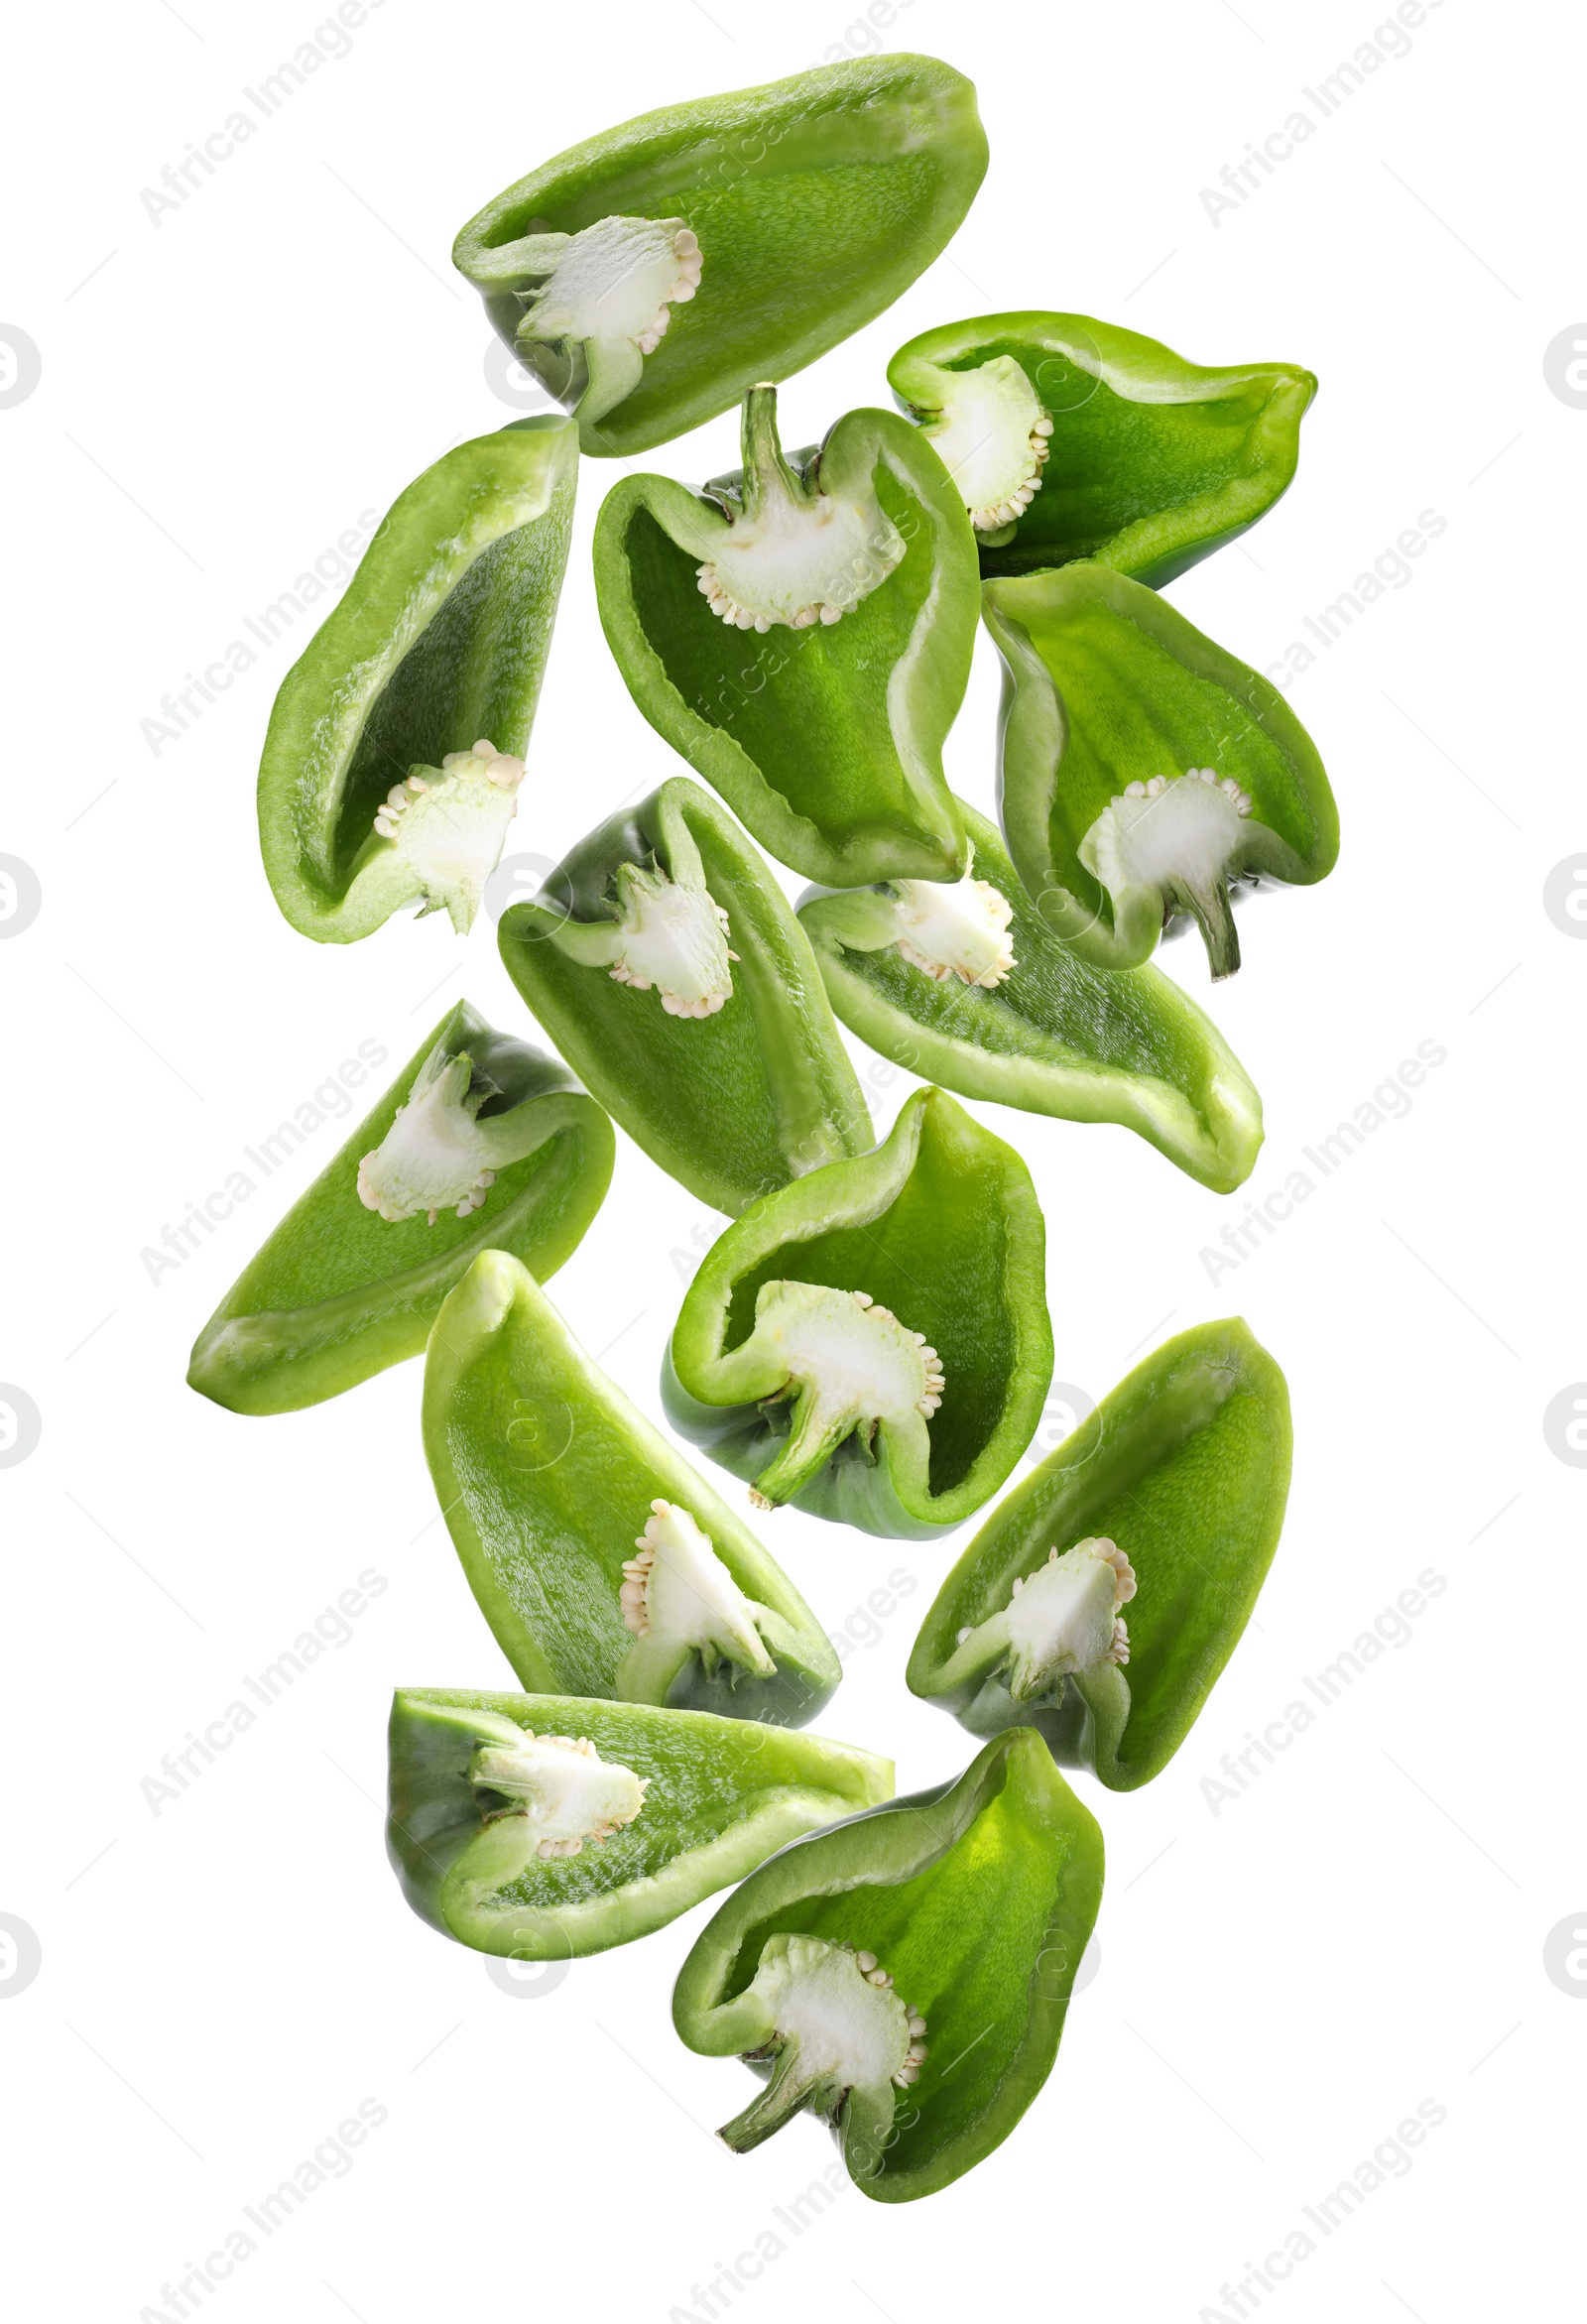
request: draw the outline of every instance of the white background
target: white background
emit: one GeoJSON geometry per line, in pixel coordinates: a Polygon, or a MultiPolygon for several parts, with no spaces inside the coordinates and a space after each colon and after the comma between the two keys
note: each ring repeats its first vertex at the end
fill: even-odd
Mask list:
{"type": "MultiPolygon", "coordinates": [[[[507,2316],[831,2318],[1068,2310],[1151,2320],[1255,2313],[1222,2295],[1425,2100],[1447,2119],[1261,2303],[1287,2319],[1541,2313],[1581,2177],[1575,2136],[1587,1984],[1545,1974],[1544,1941],[1587,1903],[1578,1785],[1582,1474],[1544,1441],[1544,1407],[1581,1377],[1579,1006],[1587,924],[1544,912],[1549,870],[1587,848],[1578,725],[1583,411],[1549,391],[1543,351],[1581,317],[1578,32],[1564,11],[1444,4],[1237,208],[1212,221],[1200,197],[1383,21],[1361,5],[1162,0],[1113,12],[913,0],[889,31],[741,0],[552,10],[393,0],[179,207],[152,223],[139,196],[316,29],[310,8],[141,0],[33,17],[15,33],[4,183],[13,242],[3,317],[42,349],[42,384],[0,418],[7,494],[8,799],[0,840],[43,884],[38,918],[6,945],[8,1252],[0,1371],[43,1415],[39,1448],[5,1472],[2,1910],[37,1933],[43,1967],[0,1988],[11,2312],[98,2320],[200,2313],[161,2296],[367,2099],[386,2115],[341,2171],[202,2300],[223,2322],[507,2316]],[[1220,1202],[1127,1134],[981,1110],[1029,1156],[1048,1221],[1057,1377],[1097,1397],[1169,1331],[1241,1311],[1289,1375],[1297,1443],[1289,1523],[1257,1618],[1177,1761],[1146,1793],[1115,1799],[1079,1777],[1109,1844],[1099,1960],[1045,2091],[999,2153],[922,2209],[841,2197],[796,2235],[777,2219],[832,2159],[810,2120],[737,2160],[706,2136],[750,2095],[740,2068],[685,2053],[668,2019],[672,1976],[709,1909],[515,1996],[407,1910],[383,1855],[384,1723],[393,1683],[511,1685],[434,1516],[418,1434],[418,1364],[294,1417],[236,1419],[183,1386],[188,1343],[253,1249],[344,1134],[329,1126],[183,1266],[152,1283],[139,1255],[367,1039],[401,1058],[458,994],[522,1026],[485,918],[461,946],[438,917],[343,949],[306,943],[276,913],[255,854],[252,781],[270,703],[308,621],[155,756],[139,728],[327,547],[454,441],[510,418],[486,383],[483,314],[447,262],[452,232],[488,196],[556,150],[652,105],[779,76],[870,40],[939,53],[976,78],[994,159],[954,246],[894,308],[787,389],[789,442],[885,394],[884,361],[908,335],[962,314],[1048,305],[1131,324],[1201,360],[1297,359],[1321,376],[1294,488],[1257,532],[1172,586],[1173,601],[1234,652],[1265,666],[1427,509],[1447,530],[1292,686],[1339,794],[1345,851],[1328,884],[1251,907],[1244,973],[1211,1006],[1265,1095],[1269,1143],[1244,1193],[1220,1202]],[[159,1815],[139,1786],[368,1567],[388,1586],[285,1699],[159,1815]],[[1200,1254],[1426,1040],[1448,1060],[1296,1214],[1214,1285],[1200,1254]],[[1319,1721],[1216,1812],[1203,1784],[1429,1566],[1446,1588],[1319,1721]],[[763,2238],[760,2275],[699,2296],[763,2238]]],[[[595,622],[587,536],[617,465],[585,465],[577,534],[513,847],[549,854],[676,764],[630,703],[595,622]]],[[[902,1685],[911,1638],[956,1546],[897,1547],[785,1513],[771,1542],[834,1631],[898,1568],[916,1586],[849,1660],[826,1730],[897,1758],[901,1790],[954,1773],[970,1742],[902,1685]]],[[[611,1198],[552,1297],[648,1408],[686,1254],[716,1223],[623,1140],[611,1198]]],[[[949,753],[955,786],[989,805],[997,668],[987,640],[949,753]]],[[[642,462],[692,479],[735,462],[727,417],[642,462]]],[[[862,1054],[881,1125],[906,1086],[862,1054]]],[[[1166,963],[1206,998],[1190,942],[1166,963]]]]}

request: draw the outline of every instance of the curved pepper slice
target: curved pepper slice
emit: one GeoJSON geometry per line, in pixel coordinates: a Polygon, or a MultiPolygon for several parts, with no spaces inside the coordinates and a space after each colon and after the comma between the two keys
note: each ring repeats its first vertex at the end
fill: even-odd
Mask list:
{"type": "Polygon", "coordinates": [[[1188,913],[1201,930],[1214,979],[1234,973],[1241,962],[1229,889],[1244,876],[1312,885],[1332,869],[1338,850],[1338,813],[1316,749],[1283,698],[1264,677],[1207,638],[1152,589],[1092,563],[987,582],[984,617],[1005,662],[1006,681],[1000,771],[1000,812],[1011,855],[1026,888],[1057,934],[1095,967],[1128,969],[1149,959],[1167,919],[1188,913]]]}
{"type": "Polygon", "coordinates": [[[744,399],[743,472],[710,481],[700,494],[662,476],[630,475],[607,495],[597,521],[594,551],[598,603],[608,642],[639,708],[778,859],[811,878],[847,886],[892,875],[947,880],[963,869],[964,834],[941,769],[941,749],[967,685],[979,601],[973,535],[946,472],[923,436],[896,414],[861,409],[837,421],[820,448],[785,458],[776,435],[776,389],[757,385],[744,399]]]}
{"type": "Polygon", "coordinates": [[[887,372],[899,403],[918,419],[961,487],[978,534],[984,574],[1022,573],[1086,558],[1159,587],[1249,529],[1285,490],[1297,465],[1299,425],[1318,385],[1312,374],[1287,363],[1209,368],[1190,363],[1155,339],[1078,314],[1023,310],[977,317],[924,332],[898,351],[887,372]]]}
{"type": "Polygon", "coordinates": [[[1171,980],[1151,966],[1115,972],[1093,969],[1053,935],[1022,888],[996,827],[960,800],[960,809],[974,852],[970,874],[956,885],[901,882],[864,890],[811,895],[798,909],[836,1015],[879,1053],[964,1095],[1075,1121],[1117,1123],[1132,1129],[1202,1184],[1227,1193],[1248,1178],[1263,1138],[1261,1098],[1214,1026],[1171,980]]]}
{"type": "Polygon", "coordinates": [[[388,512],[344,595],[285,679],[273,707],[258,780],[259,828],[266,872],[283,915],[301,931],[321,941],[348,942],[366,936],[404,906],[447,911],[458,933],[468,929],[514,814],[567,554],[578,457],[576,429],[565,418],[540,416],[454,447],[411,484],[388,512]]]}
{"type": "Polygon", "coordinates": [[[986,169],[987,149],[970,81],[934,59],[902,55],[837,62],[785,80],[651,112],[560,154],[494,199],[458,233],[452,261],[479,291],[498,335],[555,398],[576,411],[585,453],[632,454],[663,442],[730,408],[755,380],[789,377],[889,306],[942,250],[966,213],[986,169]]]}
{"type": "Polygon", "coordinates": [[[1241,1319],[1208,1323],[1176,1336],[1137,1368],[994,1512],[946,1579],[916,1640],[906,1678],[913,1693],[954,1714],[973,1735],[994,1734],[1014,1724],[1037,1727],[1061,1765],[1088,1767],[1110,1790],[1133,1790],[1160,1774],[1183,1741],[1246,1626],[1276,1550],[1286,1502],[1292,1453],[1289,1404],[1283,1374],[1241,1319]]]}
{"type": "Polygon", "coordinates": [[[731,818],[699,786],[679,777],[590,833],[549,878],[537,897],[504,915],[498,937],[505,966],[535,1016],[624,1128],[656,1162],[705,1202],[735,1215],[762,1193],[831,1160],[863,1153],[875,1142],[868,1112],[801,928],[771,872],[731,818]]]}
{"type": "Polygon", "coordinates": [[[604,1198],[614,1162],[611,1122],[557,1059],[495,1031],[464,1001],[447,1013],[338,1153],[271,1234],[204,1327],[192,1351],[187,1383],[218,1404],[242,1413],[278,1413],[321,1402],[422,1351],[442,1301],[483,1249],[508,1250],[547,1280],[573,1253],[604,1198]]]}
{"type": "Polygon", "coordinates": [[[674,1326],[661,1388],[671,1423],[733,1474],[753,1481],[752,1502],[766,1508],[785,1502],[884,1536],[925,1539],[971,1516],[1003,1482],[1033,1434],[1051,1376],[1052,1344],[1044,1292],[1044,1226],[1024,1161],[938,1089],[918,1089],[906,1101],[888,1138],[868,1156],[827,1166],[764,1198],[720,1237],[695,1274],[674,1326]]]}
{"type": "Polygon", "coordinates": [[[829,1641],[796,1591],[744,1525],[580,1349],[532,1277],[512,1256],[489,1250],[476,1260],[435,1319],[424,1383],[424,1437],[430,1472],[453,1542],[479,1606],[520,1680],[533,1690],[692,1708],[796,1727],[814,1716],[839,1683],[840,1667],[829,1641]]]}
{"type": "Polygon", "coordinates": [[[391,1718],[388,1853],[412,1909],[443,1933],[481,1952],[532,1961],[583,1957],[646,1935],[744,1875],[794,1836],[891,1795],[893,1764],[839,1743],[708,1714],[563,1697],[446,1689],[399,1689],[391,1718]]]}
{"type": "Polygon", "coordinates": [[[735,2152],[753,2148],[802,2108],[829,2122],[852,2180],[874,2200],[907,2202],[951,2184],[1004,2141],[1040,2089],[1056,2057],[1071,1989],[1095,1921],[1103,1886],[1103,1835],[1034,1733],[1011,1731],[986,1747],[957,1780],[887,1804],[791,1844],[749,1877],[706,1925],[683,1964],[673,1995],[673,2025],[688,2048],[708,2056],[739,2054],[768,2082],[765,2092],[718,2134],[735,2152]]]}

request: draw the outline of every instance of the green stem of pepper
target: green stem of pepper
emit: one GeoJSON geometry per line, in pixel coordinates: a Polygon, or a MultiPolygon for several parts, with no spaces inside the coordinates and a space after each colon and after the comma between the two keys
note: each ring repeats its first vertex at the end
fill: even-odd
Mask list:
{"type": "Polygon", "coordinates": [[[1205,944],[1212,980],[1220,981],[1238,972],[1242,958],[1227,881],[1216,877],[1209,885],[1192,887],[1182,880],[1173,883],[1173,896],[1191,913],[1205,944]]]}
{"type": "Polygon", "coordinates": [[[747,2153],[778,2132],[806,2104],[822,2079],[821,2073],[801,2063],[797,2046],[790,2043],[778,2056],[770,2081],[746,2109],[716,2133],[725,2145],[737,2153],[747,2153]]]}
{"type": "Polygon", "coordinates": [[[776,421],[777,391],[775,384],[762,382],[751,387],[745,394],[741,418],[741,454],[743,465],[743,506],[746,519],[755,519],[771,499],[780,498],[801,510],[809,506],[811,496],[784,456],[776,421]]]}

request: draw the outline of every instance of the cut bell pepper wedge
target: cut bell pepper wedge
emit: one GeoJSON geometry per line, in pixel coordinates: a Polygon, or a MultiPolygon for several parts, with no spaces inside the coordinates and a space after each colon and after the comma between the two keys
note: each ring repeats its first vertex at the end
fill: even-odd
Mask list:
{"type": "Polygon", "coordinates": [[[403,907],[447,911],[459,933],[470,926],[512,817],[553,627],[568,546],[578,461],[576,428],[561,416],[536,416],[453,447],[405,490],[383,520],[346,592],[281,685],[273,708],[259,773],[258,815],[264,865],[279,907],[296,929],[320,941],[349,942],[365,937],[403,907]]]}
{"type": "Polygon", "coordinates": [[[628,455],[654,447],[731,408],[754,381],[788,378],[888,307],[941,251],[966,214],[986,169],[987,147],[970,81],[934,59],[903,54],[842,61],[777,82],[663,108],[601,133],[558,155],[491,200],[457,235],[452,262],[480,293],[499,337],[554,398],[576,413],[585,454],[628,455]]]}
{"type": "Polygon", "coordinates": [[[890,1134],[869,1156],[830,1164],[762,1199],[723,1233],[695,1273],[675,1323],[662,1377],[663,1406],[674,1429],[752,1487],[751,1502],[768,1508],[783,1503],[889,1537],[926,1539],[966,1520],[998,1489],[1033,1436],[1051,1378],[1052,1344],[1044,1290],[1044,1226],[1024,1161],[938,1089],[920,1089],[907,1099],[890,1134]]]}
{"type": "Polygon", "coordinates": [[[649,1934],[743,1876],[791,1838],[890,1795],[893,1764],[839,1743],[704,1713],[564,1697],[469,1690],[404,1688],[396,1691],[391,1719],[388,1853],[410,1905],[428,1924],[474,1950],[532,1963],[583,1957],[649,1934]]]}
{"type": "Polygon", "coordinates": [[[686,1958],[673,1993],[673,2024],[686,2047],[707,2056],[739,2055],[769,2082],[766,2092],[718,2135],[737,2152],[753,2147],[803,2108],[830,2123],[850,2178],[875,2201],[909,2202],[950,2185],[1004,2141],[1042,2087],[1056,2056],[1069,1999],[1101,1903],[1103,1835],[1033,1732],[1014,1730],[989,1743],[957,1780],[894,1801],[793,1843],[760,1867],[715,1912],[686,1958]]]}
{"type": "Polygon", "coordinates": [[[607,495],[597,519],[594,553],[598,608],[609,645],[637,706],[774,857],[809,878],[844,886],[892,875],[950,880],[963,869],[964,837],[940,756],[967,685],[980,599],[972,530],[942,464],[920,433],[895,413],[860,409],[838,420],[820,447],[785,457],[777,438],[775,387],[754,386],[744,400],[744,470],[711,480],[699,493],[661,475],[629,475],[607,495]]]}
{"type": "Polygon", "coordinates": [[[797,909],[839,1020],[880,1054],[962,1095],[1078,1122],[1119,1124],[1137,1133],[1202,1185],[1229,1193],[1249,1176],[1263,1138],[1261,1099],[1213,1024],[1173,982],[1151,965],[1116,972],[1092,968],[1056,937],[1026,895],[996,826],[960,800],[960,812],[974,851],[971,871],[960,885],[901,883],[855,891],[811,891],[797,909]]]}
{"type": "Polygon", "coordinates": [[[438,1501],[473,1595],[519,1679],[530,1690],[696,1709],[778,1725],[802,1726],[828,1701],[842,1674],[832,1644],[794,1586],[744,1524],[579,1347],[531,1275],[515,1259],[494,1250],[478,1257],[435,1319],[426,1371],[423,1419],[426,1451],[438,1501]]]}
{"type": "Polygon", "coordinates": [[[1147,1359],[994,1511],[949,1574],[922,1625],[906,1673],[911,1691],[956,1716],[972,1734],[999,1733],[1015,1723],[1038,1728],[1060,1765],[1087,1767],[1109,1790],[1133,1790],[1159,1774],[1184,1740],[1246,1627],[1277,1548],[1288,1490],[1292,1438],[1287,1389],[1281,1369],[1239,1319],[1203,1324],[1175,1337],[1147,1359]]]}
{"type": "Polygon", "coordinates": [[[675,777],[637,806],[592,830],[547,879],[535,899],[515,906],[500,922],[499,944],[506,969],[539,1022],[616,1119],[661,1167],[716,1208],[735,1216],[759,1195],[830,1161],[866,1152],[875,1141],[869,1115],[804,934],[774,875],[730,816],[695,783],[675,777]]]}
{"type": "Polygon", "coordinates": [[[1001,824],[1022,882],[1056,934],[1092,966],[1132,968],[1150,959],[1168,919],[1188,914],[1202,932],[1214,980],[1235,972],[1241,960],[1229,891],[1245,877],[1305,886],[1325,878],[1338,856],[1338,812],[1317,751],[1284,698],[1266,678],[1209,640],[1152,588],[1084,562],[984,584],[985,620],[1006,665],[999,783],[1001,824]]]}
{"type": "Polygon", "coordinates": [[[422,1353],[444,1298],[486,1247],[505,1249],[548,1280],[574,1251],[606,1195],[615,1157],[611,1123],[559,1060],[495,1031],[464,1001],[445,1015],[345,1144],[265,1242],[199,1334],[186,1375],[190,1386],[232,1411],[256,1414],[294,1410],[340,1394],[391,1365],[422,1353]],[[366,1165],[388,1155],[397,1173],[437,1163],[442,1176],[418,1187],[423,1200],[393,1201],[397,1180],[377,1185],[366,1165]],[[427,1066],[449,1061],[453,1070],[425,1079],[427,1066]]]}
{"type": "Polygon", "coordinates": [[[1286,489],[1296,468],[1300,423],[1317,389],[1314,375],[1294,365],[1274,363],[1211,368],[1189,362],[1159,341],[1085,315],[1021,310],[972,318],[924,332],[897,352],[887,372],[899,403],[922,424],[960,484],[976,528],[984,575],[1026,573],[1086,558],[1159,587],[1251,528],[1286,489]]]}

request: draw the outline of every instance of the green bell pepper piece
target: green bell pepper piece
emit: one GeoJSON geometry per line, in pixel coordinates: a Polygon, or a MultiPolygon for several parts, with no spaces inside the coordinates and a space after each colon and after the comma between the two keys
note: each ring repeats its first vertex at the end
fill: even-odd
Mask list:
{"type": "Polygon", "coordinates": [[[735,1215],[761,1194],[827,1162],[864,1153],[875,1142],[869,1114],[802,930],[774,876],[728,814],[698,785],[679,777],[587,835],[548,879],[537,897],[504,915],[498,934],[504,963],[531,1010],[601,1101],[652,1159],[708,1204],[735,1215]]]}
{"type": "Polygon", "coordinates": [[[743,471],[710,481],[699,494],[663,476],[629,475],[606,496],[597,521],[594,550],[597,596],[606,637],[638,707],[778,859],[810,878],[845,886],[885,877],[954,878],[964,867],[964,833],[941,768],[941,748],[967,684],[979,602],[974,537],[947,473],[922,435],[896,414],[861,409],[838,420],[819,448],[784,458],[775,428],[776,389],[758,385],[744,398],[743,471]]]}
{"type": "Polygon", "coordinates": [[[1322,880],[1337,859],[1338,813],[1316,749],[1282,696],[1268,680],[1205,637],[1156,592],[1135,580],[1084,562],[984,585],[985,619],[1006,664],[999,807],[1010,854],[1026,887],[1056,933],[1094,967],[1135,968],[1150,957],[1167,919],[1188,913],[1201,930],[1214,979],[1234,973],[1241,962],[1229,887],[1246,876],[1303,885],[1322,880]]]}
{"type": "Polygon", "coordinates": [[[576,411],[584,452],[629,455],[666,441],[729,409],[756,380],[790,377],[888,307],[947,245],[985,175],[987,149],[970,81],[931,58],[901,55],[839,62],[771,84],[660,109],[570,148],[499,195],[458,233],[452,261],[481,294],[498,335],[554,398],[576,411]]]}
{"type": "Polygon", "coordinates": [[[426,1456],[451,1536],[478,1604],[520,1681],[533,1691],[698,1709],[783,1726],[802,1726],[829,1698],[841,1678],[837,1654],[802,1599],[742,1522],[580,1349],[526,1268],[501,1251],[481,1253],[435,1318],[426,1370],[423,1420],[426,1456]]]}
{"type": "Polygon", "coordinates": [[[1200,1325],[1173,1338],[1140,1365],[994,1512],[949,1574],[922,1625],[907,1669],[911,1691],[956,1716],[972,1735],[996,1734],[1013,1725],[1036,1727],[1061,1765],[1087,1767],[1109,1790],[1134,1790],[1160,1773],[1183,1741],[1246,1627],[1277,1547],[1288,1489],[1292,1442],[1288,1396],[1282,1372],[1240,1319],[1200,1325]]]}
{"type": "Polygon", "coordinates": [[[877,2201],[910,2201],[946,2187],[1002,2143],[1040,2089],[1056,2057],[1071,1989],[1094,1924],[1103,1889],[1103,1835],[1034,1733],[1013,1730],[986,1746],[957,1780],[872,1809],[788,1846],[754,1872],[710,1919],[685,1960],[673,1994],[673,2022],[682,2041],[700,2055],[740,2054],[769,2086],[719,2137],[737,2152],[753,2148],[802,2107],[830,2123],[853,2183],[877,2201]]]}
{"type": "Polygon", "coordinates": [[[573,1253],[605,1196],[615,1159],[612,1124],[559,1061],[493,1029],[464,1001],[439,1022],[336,1156],[271,1234],[198,1335],[187,1376],[189,1385],[229,1409],[246,1413],[283,1412],[318,1403],[423,1350],[442,1301],[484,1249],[507,1250],[546,1280],[573,1253]]]}
{"type": "Polygon", "coordinates": [[[1314,375],[1287,363],[1209,368],[1187,362],[1159,341],[1082,315],[1010,311],[928,330],[898,351],[887,372],[897,400],[924,426],[967,499],[987,575],[1021,573],[1086,558],[1159,587],[1249,529],[1286,489],[1297,466],[1299,424],[1317,388],[1314,375]]]}
{"type": "Polygon", "coordinates": [[[695,1274],[674,1326],[661,1386],[671,1424],[733,1474],[753,1481],[752,1503],[764,1508],[786,1503],[884,1536],[926,1540],[969,1518],[1005,1480],[1033,1435],[1051,1377],[1052,1340],[1044,1293],[1044,1225],[1024,1161],[938,1089],[915,1090],[886,1140],[866,1157],[835,1162],[765,1197],[721,1235],[695,1274]]]}
{"type": "Polygon", "coordinates": [[[388,512],[344,595],[285,679],[274,703],[259,774],[258,812],[264,865],[281,912],[297,929],[321,941],[349,942],[366,936],[405,905],[447,911],[458,933],[469,928],[512,817],[550,640],[568,546],[578,458],[576,428],[564,418],[539,415],[452,448],[406,489],[388,512]]]}
{"type": "Polygon", "coordinates": [[[1214,1026],[1171,980],[1151,966],[1112,972],[1089,967],[1051,932],[1022,888],[997,828],[960,800],[960,812],[974,849],[971,873],[957,885],[901,882],[858,891],[813,893],[798,908],[835,1012],[843,1024],[884,1056],[964,1095],[1075,1121],[1118,1123],[1138,1133],[1200,1183],[1227,1193],[1248,1178],[1263,1139],[1261,1098],[1214,1026]]]}
{"type": "Polygon", "coordinates": [[[565,1697],[446,1689],[399,1689],[390,1725],[388,1853],[412,1909],[443,1933],[481,1952],[530,1961],[584,1957],[648,1934],[744,1875],[796,1835],[891,1795],[893,1764],[839,1743],[715,1715],[565,1697]]]}

